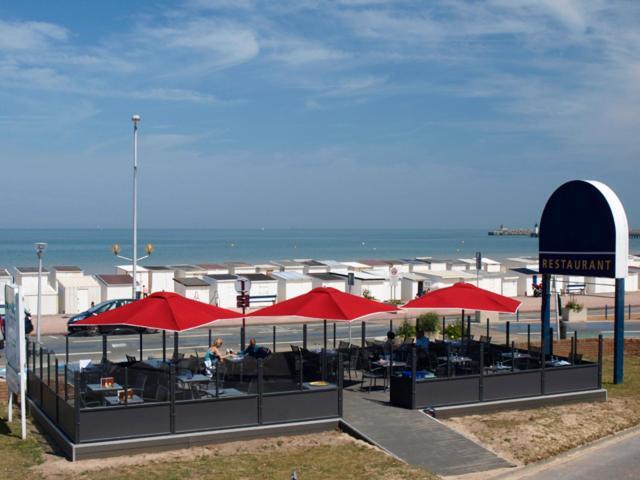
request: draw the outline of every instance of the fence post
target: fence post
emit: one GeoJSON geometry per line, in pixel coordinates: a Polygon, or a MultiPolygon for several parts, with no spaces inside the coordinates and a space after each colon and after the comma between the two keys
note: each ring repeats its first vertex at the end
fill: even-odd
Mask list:
{"type": "Polygon", "coordinates": [[[511,371],[514,372],[515,370],[515,359],[516,361],[515,354],[515,347],[514,343],[516,343],[512,341],[510,347],[511,345],[511,354],[512,366],[511,371]]]}
{"type": "MultiPolygon", "coordinates": [[[[69,362],[69,339],[68,335],[69,334],[65,335],[65,364],[68,364],[69,362]]],[[[34,370],[35,368],[35,361],[34,363],[34,370]]],[[[35,348],[34,349],[34,354],[35,352],[35,348]]],[[[34,346],[35,347],[35,343],[34,346]]]]}
{"type": "Polygon", "coordinates": [[[605,304],[605,320],[608,320],[608,304],[605,304]]]}
{"type": "Polygon", "coordinates": [[[325,318],[323,321],[323,348],[325,352],[327,348],[327,321],[325,318]]]}
{"type": "Polygon", "coordinates": [[[220,368],[221,370],[223,364],[221,362],[217,362],[215,372],[215,395],[217,399],[219,396],[220,373],[220,368]]]}
{"type": "Polygon", "coordinates": [[[506,338],[505,345],[508,347],[510,344],[510,321],[506,321],[506,338]]]}
{"type": "Polygon", "coordinates": [[[74,403],[75,437],[75,443],[79,443],[80,439],[80,394],[81,396],[80,387],[80,372],[75,370],[74,375],[74,403]]]}
{"type": "Polygon", "coordinates": [[[412,349],[412,356],[411,365],[412,369],[411,382],[411,407],[414,411],[416,408],[416,385],[417,363],[417,351],[416,346],[417,345],[413,344],[412,349]]]}
{"type": "Polygon", "coordinates": [[[516,321],[519,322],[520,318],[520,312],[518,309],[516,312],[516,321]]]}
{"type": "Polygon", "coordinates": [[[574,332],[574,364],[576,359],[578,355],[578,333],[576,329],[574,332]]]}
{"type": "Polygon", "coordinates": [[[276,335],[276,325],[273,325],[273,353],[276,353],[277,346],[276,335]]]}
{"type": "Polygon", "coordinates": [[[176,415],[175,407],[176,395],[176,388],[175,390],[176,382],[176,372],[175,365],[173,362],[170,367],[170,431],[173,435],[176,431],[175,419],[176,415]]]}
{"type": "MultiPolygon", "coordinates": [[[[343,357],[341,351],[338,354],[338,367],[337,365],[338,371],[337,379],[338,397],[338,413],[339,417],[343,417],[343,382],[344,372],[343,357]]],[[[334,325],[335,328],[335,322],[334,325]]]]}
{"type": "Polygon", "coordinates": [[[39,367],[40,373],[39,377],[40,383],[39,381],[40,389],[39,394],[40,400],[40,405],[42,405],[43,401],[43,385],[44,381],[43,368],[43,350],[41,344],[39,347],[39,367]]]}
{"type": "Polygon", "coordinates": [[[262,425],[263,421],[263,387],[264,389],[263,380],[263,359],[258,359],[257,370],[258,368],[258,424],[262,425]]]}
{"type": "Polygon", "coordinates": [[[446,347],[447,357],[447,377],[450,377],[451,375],[451,367],[450,363],[451,357],[450,359],[451,353],[451,344],[449,343],[448,342],[446,347]]]}
{"type": "MultiPolygon", "coordinates": [[[[166,330],[163,330],[162,333],[162,358],[163,362],[166,362],[166,330]]],[[[209,342],[209,347],[211,343],[212,342],[209,342]]]]}
{"type": "Polygon", "coordinates": [[[389,331],[393,331],[393,319],[390,319],[389,322],[389,331]]]}
{"type": "Polygon", "coordinates": [[[442,339],[444,342],[445,338],[446,320],[446,318],[444,315],[442,318],[442,339]]]}
{"type": "Polygon", "coordinates": [[[540,387],[541,395],[545,395],[545,381],[546,359],[546,342],[543,340],[541,340],[540,351],[540,356],[541,362],[540,366],[541,370],[541,383],[540,387]]]}
{"type": "Polygon", "coordinates": [[[486,334],[487,340],[490,336],[490,320],[488,317],[486,320],[486,334]]]}
{"type": "Polygon", "coordinates": [[[570,339],[570,349],[569,360],[572,365],[576,364],[575,363],[575,351],[574,349],[575,337],[572,336],[570,339]]]}
{"type": "Polygon", "coordinates": [[[125,408],[128,404],[128,367],[124,367],[124,402],[125,408]]]}
{"type": "Polygon", "coordinates": [[[51,351],[47,349],[47,386],[51,386],[51,361],[50,357],[51,351]]]}
{"type": "Polygon", "coordinates": [[[364,321],[362,321],[361,326],[361,347],[364,348],[366,347],[366,326],[364,321]]]}
{"type": "Polygon", "coordinates": [[[58,365],[59,363],[57,357],[55,359],[55,387],[56,397],[55,395],[56,401],[56,423],[60,424],[59,423],[59,384],[58,365]]]}
{"type": "Polygon", "coordinates": [[[64,397],[65,403],[68,402],[68,365],[69,364],[65,363],[64,378],[64,397]]]}
{"type": "Polygon", "coordinates": [[[302,350],[299,353],[299,360],[298,358],[299,364],[299,378],[300,390],[302,391],[304,388],[303,384],[304,382],[304,358],[302,354],[302,350]]]}
{"type": "Polygon", "coordinates": [[[554,342],[553,327],[550,327],[549,330],[549,341],[550,355],[551,359],[553,359],[554,351],[554,342]]]}
{"type": "Polygon", "coordinates": [[[628,304],[628,320],[632,319],[631,318],[631,304],[628,304]]]}
{"type": "Polygon", "coordinates": [[[210,329],[208,329],[208,346],[209,348],[212,344],[212,330],[210,329]]]}
{"type": "Polygon", "coordinates": [[[141,331],[139,334],[139,345],[140,361],[143,361],[143,334],[141,331]]]}
{"type": "Polygon", "coordinates": [[[462,310],[461,319],[461,341],[462,345],[464,345],[465,331],[465,314],[464,310],[462,310]]]}
{"type": "Polygon", "coordinates": [[[527,349],[530,350],[531,346],[531,325],[529,322],[527,325],[527,349]]]}
{"type": "Polygon", "coordinates": [[[333,348],[335,351],[336,347],[336,343],[337,331],[336,322],[333,322],[333,348]]]}
{"type": "Polygon", "coordinates": [[[480,342],[480,350],[479,367],[480,371],[478,397],[481,403],[484,399],[484,342],[480,342]]]}
{"type": "Polygon", "coordinates": [[[106,363],[107,359],[107,338],[106,334],[103,334],[102,337],[102,362],[105,363],[106,363]]]}
{"type": "Polygon", "coordinates": [[[603,338],[602,334],[599,334],[598,339],[598,388],[601,389],[602,387],[602,376],[603,354],[603,338]]]}
{"type": "Polygon", "coordinates": [[[327,376],[326,373],[327,368],[326,353],[326,349],[322,347],[321,354],[321,377],[322,381],[326,381],[327,376]]]}
{"type": "Polygon", "coordinates": [[[303,349],[307,349],[307,323],[303,324],[303,349]]]}

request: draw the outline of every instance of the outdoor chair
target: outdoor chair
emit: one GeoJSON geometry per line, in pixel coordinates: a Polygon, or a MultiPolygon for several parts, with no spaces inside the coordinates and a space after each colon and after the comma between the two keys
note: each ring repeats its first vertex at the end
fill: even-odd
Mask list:
{"type": "Polygon", "coordinates": [[[147,379],[146,375],[142,372],[138,372],[138,373],[135,379],[133,387],[134,393],[141,397],[142,399],[144,396],[144,390],[147,379]]]}
{"type": "Polygon", "coordinates": [[[491,344],[491,336],[489,336],[481,335],[479,340],[480,342],[489,344],[490,342],[491,344]]]}
{"type": "Polygon", "coordinates": [[[360,348],[356,347],[357,346],[352,346],[349,350],[347,354],[347,359],[343,358],[343,367],[346,368],[350,381],[352,378],[352,372],[357,372],[359,364],[359,360],[361,355],[360,348]]]}
{"type": "Polygon", "coordinates": [[[385,368],[375,365],[370,362],[366,362],[363,369],[362,375],[361,390],[365,389],[364,385],[364,381],[368,379],[369,383],[368,392],[371,392],[372,388],[377,386],[377,380],[382,379],[383,383],[383,387],[386,391],[387,383],[387,373],[385,368]]]}
{"type": "Polygon", "coordinates": [[[158,385],[156,389],[155,396],[154,400],[158,402],[164,402],[169,401],[170,397],[170,392],[168,388],[164,386],[160,385],[158,385]]]}

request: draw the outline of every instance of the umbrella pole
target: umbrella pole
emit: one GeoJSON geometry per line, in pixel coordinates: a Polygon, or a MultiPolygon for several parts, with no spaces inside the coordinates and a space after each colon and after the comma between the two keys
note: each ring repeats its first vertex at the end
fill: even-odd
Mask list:
{"type": "Polygon", "coordinates": [[[323,337],[324,335],[323,343],[323,347],[326,352],[327,348],[327,321],[325,318],[323,321],[323,337]]]}
{"type": "Polygon", "coordinates": [[[163,362],[166,362],[166,330],[163,330],[162,333],[162,358],[163,362]]]}
{"type": "Polygon", "coordinates": [[[362,321],[361,326],[361,344],[362,348],[365,348],[366,336],[366,330],[365,323],[366,322],[362,321]]]}
{"type": "MultiPolygon", "coordinates": [[[[106,334],[102,334],[102,362],[106,362],[107,360],[107,338],[106,334]]],[[[68,357],[68,341],[67,343],[67,359],[68,357]]]]}
{"type": "Polygon", "coordinates": [[[307,350],[307,325],[305,322],[303,325],[303,349],[307,350]]]}
{"type": "Polygon", "coordinates": [[[143,359],[143,336],[142,332],[140,333],[139,334],[139,345],[140,361],[144,360],[143,359]]]}
{"type": "Polygon", "coordinates": [[[179,334],[176,330],[176,332],[174,332],[174,354],[173,352],[174,361],[176,361],[178,360],[179,348],[179,334]]]}
{"type": "Polygon", "coordinates": [[[348,322],[349,330],[349,344],[353,343],[352,342],[352,337],[351,326],[351,322],[348,322]]]}
{"type": "Polygon", "coordinates": [[[336,343],[337,329],[336,324],[337,323],[333,322],[333,348],[335,351],[336,347],[336,343]]]}
{"type": "Polygon", "coordinates": [[[208,329],[208,346],[209,348],[212,344],[212,330],[210,329],[208,329]]]}
{"type": "Polygon", "coordinates": [[[464,309],[462,309],[461,326],[461,341],[464,345],[465,333],[465,313],[464,309]]]}

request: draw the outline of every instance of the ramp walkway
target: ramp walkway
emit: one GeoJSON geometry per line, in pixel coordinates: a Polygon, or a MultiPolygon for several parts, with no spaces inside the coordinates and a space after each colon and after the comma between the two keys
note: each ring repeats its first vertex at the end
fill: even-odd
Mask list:
{"type": "Polygon", "coordinates": [[[343,397],[344,406],[343,419],[346,424],[345,429],[367,441],[374,444],[407,463],[424,468],[433,473],[440,475],[460,475],[514,466],[481,446],[420,411],[397,408],[388,404],[388,395],[377,392],[369,393],[345,389],[343,397]]]}

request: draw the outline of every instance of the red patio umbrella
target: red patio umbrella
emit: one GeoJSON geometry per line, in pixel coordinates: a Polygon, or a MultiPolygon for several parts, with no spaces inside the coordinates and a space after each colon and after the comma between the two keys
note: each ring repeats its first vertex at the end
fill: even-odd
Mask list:
{"type": "Polygon", "coordinates": [[[373,314],[384,312],[394,312],[398,310],[397,306],[382,303],[340,291],[330,287],[317,287],[309,292],[293,298],[259,310],[250,314],[251,317],[277,317],[282,316],[321,319],[325,320],[325,333],[324,337],[326,349],[326,321],[349,321],[349,339],[351,343],[351,322],[373,314]]]}
{"type": "Polygon", "coordinates": [[[266,317],[289,316],[337,321],[346,321],[350,322],[376,313],[397,311],[399,309],[394,305],[386,304],[343,292],[331,287],[318,287],[305,294],[296,297],[258,310],[247,315],[251,317],[266,317]]]}
{"type": "Polygon", "coordinates": [[[179,332],[200,327],[221,319],[241,318],[241,314],[222,308],[186,298],[176,293],[158,292],[152,294],[145,298],[107,312],[78,321],[77,325],[123,325],[168,331],[179,332]]]}
{"type": "Polygon", "coordinates": [[[401,308],[406,309],[454,309],[487,311],[505,313],[516,313],[522,302],[477,287],[471,284],[461,282],[448,287],[435,290],[427,293],[421,297],[410,301],[401,308]]]}

